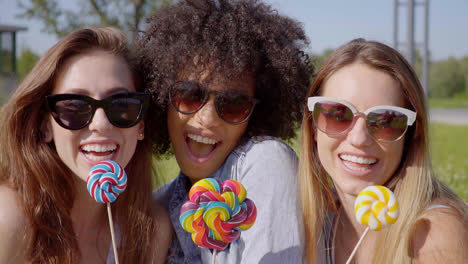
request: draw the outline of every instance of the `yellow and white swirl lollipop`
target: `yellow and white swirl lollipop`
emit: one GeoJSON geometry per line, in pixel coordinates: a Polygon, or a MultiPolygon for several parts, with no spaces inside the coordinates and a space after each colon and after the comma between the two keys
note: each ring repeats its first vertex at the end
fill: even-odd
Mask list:
{"type": "Polygon", "coordinates": [[[382,228],[395,223],[398,217],[399,213],[398,203],[392,191],[383,186],[376,185],[367,187],[359,193],[355,201],[355,215],[358,222],[369,227],[372,230],[378,231],[382,228]]]}
{"type": "Polygon", "coordinates": [[[358,222],[367,226],[367,227],[355,247],[347,261],[346,264],[350,263],[356,252],[369,230],[377,231],[387,226],[395,223],[399,215],[398,203],[392,191],[385,187],[379,185],[375,185],[364,188],[358,195],[355,201],[354,208],[355,206],[355,216],[358,222]]]}

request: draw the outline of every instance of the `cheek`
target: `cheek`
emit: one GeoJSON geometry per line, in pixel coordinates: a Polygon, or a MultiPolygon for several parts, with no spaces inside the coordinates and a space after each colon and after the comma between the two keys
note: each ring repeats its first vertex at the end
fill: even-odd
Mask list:
{"type": "Polygon", "coordinates": [[[229,125],[233,127],[226,129],[227,130],[229,134],[230,145],[236,146],[239,142],[241,138],[245,132],[247,128],[248,124],[248,122],[237,125],[229,125]]]}
{"type": "Polygon", "coordinates": [[[398,142],[396,142],[392,145],[390,145],[387,149],[387,157],[388,161],[387,168],[389,176],[388,177],[392,176],[396,171],[398,169],[400,162],[401,164],[402,159],[404,144],[403,146],[404,139],[403,139],[398,142]]]}
{"type": "Polygon", "coordinates": [[[174,127],[175,125],[178,121],[178,119],[176,111],[172,109],[172,107],[171,106],[168,110],[167,117],[167,121],[169,129],[170,128],[174,127]]]}
{"type": "Polygon", "coordinates": [[[319,132],[315,134],[314,138],[316,141],[317,147],[318,157],[322,165],[329,175],[333,175],[334,167],[335,167],[334,162],[334,151],[339,143],[339,141],[335,139],[329,137],[325,134],[319,131],[319,132]]]}
{"type": "Polygon", "coordinates": [[[123,160],[119,161],[121,162],[120,164],[124,167],[126,167],[135,153],[135,152],[138,142],[139,125],[134,127],[128,129],[125,133],[125,149],[121,150],[124,151],[123,155],[123,160]]]}
{"type": "Polygon", "coordinates": [[[65,129],[58,125],[55,121],[51,120],[49,124],[50,124],[50,133],[51,141],[53,141],[54,142],[56,146],[64,146],[64,143],[69,142],[72,140],[72,134],[70,131],[65,129]]]}
{"type": "Polygon", "coordinates": [[[175,135],[182,133],[183,129],[183,124],[186,123],[185,119],[189,118],[189,115],[184,115],[176,111],[171,107],[168,109],[167,120],[168,130],[171,141],[176,141],[178,137],[175,135]]]}
{"type": "Polygon", "coordinates": [[[326,168],[330,165],[328,163],[329,158],[328,157],[330,154],[330,152],[325,143],[324,140],[321,140],[320,136],[317,135],[315,136],[317,149],[318,157],[323,166],[326,168]]]}
{"type": "Polygon", "coordinates": [[[78,144],[77,133],[70,130],[67,130],[61,127],[53,121],[52,122],[50,127],[51,129],[51,138],[54,143],[56,151],[60,159],[71,169],[72,164],[74,159],[78,153],[78,144]]]}

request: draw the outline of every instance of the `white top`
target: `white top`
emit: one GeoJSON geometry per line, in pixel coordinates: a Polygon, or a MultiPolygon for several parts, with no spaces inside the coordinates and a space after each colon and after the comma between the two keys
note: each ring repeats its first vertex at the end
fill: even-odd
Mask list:
{"type": "MultiPolygon", "coordinates": [[[[217,252],[216,263],[231,264],[243,263],[250,264],[262,263],[267,264],[302,263],[302,256],[304,237],[303,221],[297,191],[297,156],[291,148],[279,139],[264,136],[252,138],[246,143],[233,150],[224,163],[211,177],[223,181],[230,179],[236,180],[243,184],[247,192],[247,197],[253,201],[257,208],[257,216],[255,224],[248,230],[241,232],[240,238],[229,245],[225,250],[217,252]]],[[[212,250],[196,246],[190,238],[190,233],[183,230],[179,222],[180,207],[188,198],[188,192],[191,185],[187,177],[181,173],[176,179],[156,191],[152,196],[156,199],[160,199],[168,210],[176,235],[172,248],[173,252],[167,263],[185,263],[189,264],[212,263],[212,250]]]]}

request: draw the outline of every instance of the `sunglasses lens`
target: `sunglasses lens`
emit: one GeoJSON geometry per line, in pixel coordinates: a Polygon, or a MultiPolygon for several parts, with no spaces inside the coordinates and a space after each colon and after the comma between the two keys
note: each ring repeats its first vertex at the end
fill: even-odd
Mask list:
{"type": "Polygon", "coordinates": [[[106,114],[111,122],[117,127],[126,128],[133,126],[139,120],[142,108],[142,104],[143,104],[141,100],[137,98],[125,97],[121,98],[117,98],[111,101],[107,110],[106,109],[106,114]]]}
{"type": "Polygon", "coordinates": [[[346,106],[340,103],[334,102],[326,102],[317,102],[314,107],[313,116],[315,124],[320,130],[328,134],[337,134],[341,133],[350,127],[353,122],[354,115],[352,111],[346,106]]]}
{"type": "Polygon", "coordinates": [[[253,100],[247,95],[236,93],[227,93],[229,92],[216,96],[216,107],[219,113],[223,120],[230,123],[236,124],[241,123],[247,120],[253,110],[254,104],[253,100]]]}
{"type": "Polygon", "coordinates": [[[386,109],[382,109],[378,110],[375,110],[369,113],[366,120],[369,133],[377,139],[385,141],[394,141],[400,138],[406,131],[407,127],[407,123],[408,117],[404,114],[397,111],[386,109]]]}
{"type": "Polygon", "coordinates": [[[73,129],[78,129],[86,125],[86,124],[90,119],[92,115],[92,109],[91,105],[87,102],[82,100],[76,99],[65,100],[57,101],[55,105],[55,111],[53,114],[55,119],[59,120],[64,126],[73,129]]]}
{"type": "Polygon", "coordinates": [[[196,111],[203,103],[205,96],[205,91],[201,87],[194,83],[188,82],[178,82],[172,87],[170,96],[172,105],[176,108],[177,111],[184,113],[192,113],[196,111]]]}

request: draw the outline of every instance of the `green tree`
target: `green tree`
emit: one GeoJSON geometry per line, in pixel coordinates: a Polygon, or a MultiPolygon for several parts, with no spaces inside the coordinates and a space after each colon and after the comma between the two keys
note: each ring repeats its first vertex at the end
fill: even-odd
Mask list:
{"type": "Polygon", "coordinates": [[[88,26],[113,26],[121,29],[127,32],[132,32],[134,37],[141,28],[143,19],[160,8],[170,4],[172,0],[91,0],[79,1],[81,5],[75,10],[66,9],[60,4],[58,0],[20,0],[18,6],[23,12],[19,16],[23,18],[39,20],[43,25],[43,31],[62,37],[76,29],[88,26]]]}
{"type": "Polygon", "coordinates": [[[8,96],[6,92],[5,92],[3,88],[5,84],[4,85],[4,81],[0,76],[0,108],[6,101],[8,96]]]}
{"type": "Polygon", "coordinates": [[[461,63],[451,56],[448,60],[443,61],[435,62],[431,64],[429,79],[429,95],[432,97],[452,97],[464,91],[465,89],[465,77],[461,68],[461,63]]]}
{"type": "Polygon", "coordinates": [[[415,49],[414,58],[415,58],[415,62],[414,69],[420,80],[422,80],[422,55],[419,49],[415,49]]]}
{"type": "Polygon", "coordinates": [[[467,56],[460,60],[460,62],[461,70],[463,74],[465,83],[464,92],[464,96],[467,97],[468,97],[468,56],[467,56]]]}
{"type": "Polygon", "coordinates": [[[32,51],[28,48],[27,49],[23,49],[18,60],[17,65],[18,79],[19,81],[23,80],[25,76],[29,73],[39,59],[39,56],[32,51]]]}
{"type": "Polygon", "coordinates": [[[0,49],[0,59],[1,57],[0,63],[1,61],[0,68],[0,74],[1,72],[5,73],[9,73],[13,72],[13,66],[11,62],[12,60],[12,55],[11,51],[3,49],[0,49]]]}
{"type": "Polygon", "coordinates": [[[322,66],[324,62],[328,57],[334,50],[335,49],[326,49],[320,55],[312,54],[310,56],[310,60],[314,67],[315,67],[315,71],[318,72],[318,71],[322,66]]]}

